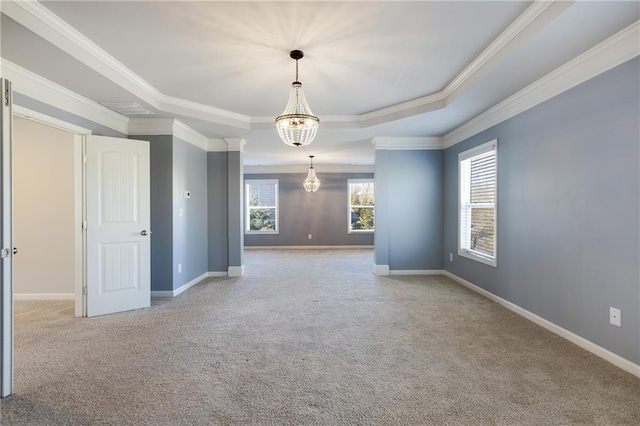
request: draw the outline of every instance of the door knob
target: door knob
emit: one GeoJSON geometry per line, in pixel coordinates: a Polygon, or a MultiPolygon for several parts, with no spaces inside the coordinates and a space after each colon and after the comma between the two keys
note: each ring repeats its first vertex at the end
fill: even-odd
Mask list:
{"type": "Polygon", "coordinates": [[[13,255],[16,255],[18,253],[18,249],[15,247],[13,247],[13,255]]]}
{"type": "Polygon", "coordinates": [[[153,231],[142,230],[141,233],[142,236],[146,236],[151,234],[152,232],[153,231]]]}

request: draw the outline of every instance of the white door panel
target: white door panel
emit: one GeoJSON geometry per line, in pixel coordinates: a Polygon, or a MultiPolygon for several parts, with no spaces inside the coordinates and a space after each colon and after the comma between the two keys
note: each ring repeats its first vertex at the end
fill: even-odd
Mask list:
{"type": "Polygon", "coordinates": [[[150,306],[150,207],[149,142],[143,141],[95,136],[88,136],[87,145],[87,317],[142,308],[150,306]]]}

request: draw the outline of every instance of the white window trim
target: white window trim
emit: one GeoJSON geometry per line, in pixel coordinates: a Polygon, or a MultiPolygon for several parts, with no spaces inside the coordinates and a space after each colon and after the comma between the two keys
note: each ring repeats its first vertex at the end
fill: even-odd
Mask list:
{"type": "Polygon", "coordinates": [[[375,227],[376,219],[375,215],[376,211],[374,201],[374,206],[351,206],[351,192],[350,188],[352,183],[354,184],[361,183],[374,183],[374,195],[375,193],[375,178],[362,178],[360,179],[348,179],[347,186],[347,228],[348,234],[371,233],[375,233],[375,227]],[[351,230],[351,208],[353,207],[368,208],[372,208],[374,213],[374,229],[368,230],[351,230]]]}
{"type": "Polygon", "coordinates": [[[497,153],[498,147],[498,140],[494,139],[481,145],[458,154],[458,236],[457,241],[458,255],[493,267],[497,268],[498,248],[498,157],[497,153]],[[496,181],[494,211],[494,222],[495,226],[494,233],[494,255],[493,259],[486,257],[485,255],[469,249],[462,249],[461,245],[462,223],[462,204],[461,200],[462,170],[460,166],[461,162],[476,156],[486,153],[491,151],[496,151],[496,170],[495,177],[496,181]]]}
{"type": "MultiPolygon", "coordinates": [[[[279,234],[279,180],[275,179],[252,179],[250,180],[245,180],[244,184],[245,194],[245,202],[244,217],[245,215],[244,225],[245,235],[272,235],[279,234]],[[250,192],[247,187],[252,184],[275,184],[275,231],[269,231],[249,230],[249,219],[250,215],[249,213],[250,209],[249,202],[250,192]]],[[[267,206],[263,206],[259,208],[274,208],[267,206]]]]}

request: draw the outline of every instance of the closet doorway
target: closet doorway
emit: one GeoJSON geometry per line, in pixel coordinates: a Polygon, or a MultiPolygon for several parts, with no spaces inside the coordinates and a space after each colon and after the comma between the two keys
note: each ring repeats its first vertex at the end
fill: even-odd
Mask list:
{"type": "Polygon", "coordinates": [[[34,118],[27,112],[14,114],[13,130],[14,245],[19,250],[14,259],[14,300],[73,300],[75,316],[83,316],[82,284],[83,270],[82,209],[82,137],[78,129],[74,131],[34,118]]]}

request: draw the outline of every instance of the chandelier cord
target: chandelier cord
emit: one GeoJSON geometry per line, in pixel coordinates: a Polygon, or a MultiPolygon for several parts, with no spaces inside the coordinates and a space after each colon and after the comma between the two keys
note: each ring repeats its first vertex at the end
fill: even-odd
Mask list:
{"type": "Polygon", "coordinates": [[[298,59],[296,59],[296,78],[295,80],[296,82],[299,81],[298,78],[298,59]]]}

